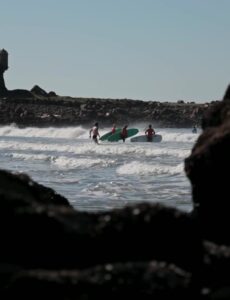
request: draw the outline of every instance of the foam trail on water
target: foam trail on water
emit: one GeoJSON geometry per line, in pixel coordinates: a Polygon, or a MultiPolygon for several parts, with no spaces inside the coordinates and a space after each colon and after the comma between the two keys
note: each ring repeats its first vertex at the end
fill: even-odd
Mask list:
{"type": "Polygon", "coordinates": [[[182,173],[184,165],[182,163],[175,166],[168,166],[157,164],[144,164],[138,161],[133,161],[131,162],[123,165],[117,168],[116,172],[121,175],[151,175],[158,174],[156,175],[166,174],[173,175],[182,173]]]}
{"type": "Polygon", "coordinates": [[[6,155],[16,159],[27,160],[40,160],[44,161],[51,160],[52,158],[51,156],[43,154],[33,154],[17,153],[10,153],[12,154],[8,154],[6,155]]]}
{"type": "Polygon", "coordinates": [[[64,156],[60,156],[52,160],[52,163],[61,169],[74,169],[78,168],[78,169],[82,168],[83,169],[93,167],[95,166],[106,167],[109,165],[111,165],[116,161],[107,160],[96,158],[97,159],[85,158],[78,158],[80,159],[73,158],[69,158],[64,156]]]}
{"type": "Polygon", "coordinates": [[[191,150],[181,149],[165,148],[157,147],[154,145],[150,145],[150,147],[146,147],[145,145],[133,145],[133,143],[128,143],[124,144],[120,143],[114,143],[99,145],[95,145],[94,143],[90,142],[79,143],[75,145],[66,143],[62,144],[52,143],[30,142],[20,142],[12,140],[8,141],[2,140],[4,141],[0,141],[0,150],[8,150],[35,151],[47,151],[58,153],[63,152],[77,154],[94,154],[98,156],[111,155],[117,155],[115,156],[125,155],[148,156],[148,157],[167,156],[172,156],[180,158],[184,158],[188,156],[191,150]]]}

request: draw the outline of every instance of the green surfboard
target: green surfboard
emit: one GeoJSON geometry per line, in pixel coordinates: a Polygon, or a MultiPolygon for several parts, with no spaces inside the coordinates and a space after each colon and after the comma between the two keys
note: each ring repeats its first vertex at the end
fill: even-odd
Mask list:
{"type": "MultiPolygon", "coordinates": [[[[108,138],[108,141],[113,142],[117,141],[122,140],[120,133],[122,132],[117,132],[119,133],[116,133],[112,135],[108,138]]],[[[139,132],[139,130],[134,128],[131,128],[127,130],[128,135],[127,138],[131,137],[135,135],[139,132]]]]}
{"type": "Polygon", "coordinates": [[[107,140],[110,136],[119,132],[121,132],[121,129],[119,128],[117,128],[115,132],[116,133],[111,134],[113,133],[111,131],[107,133],[100,137],[100,140],[103,141],[107,140]]]}

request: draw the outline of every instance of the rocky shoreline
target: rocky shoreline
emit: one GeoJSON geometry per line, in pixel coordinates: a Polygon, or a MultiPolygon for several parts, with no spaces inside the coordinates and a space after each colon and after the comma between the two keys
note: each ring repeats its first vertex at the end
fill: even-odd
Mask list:
{"type": "Polygon", "coordinates": [[[179,100],[175,103],[170,102],[148,101],[125,99],[109,99],[87,98],[78,98],[58,96],[54,91],[48,92],[36,85],[29,91],[21,89],[8,90],[5,84],[4,74],[8,69],[8,53],[4,48],[0,52],[0,125],[8,125],[13,123],[18,126],[37,126],[41,127],[48,126],[71,126],[91,124],[96,122],[100,122],[101,126],[111,126],[114,122],[120,127],[126,124],[139,123],[150,123],[155,127],[190,128],[195,125],[200,126],[202,118],[209,107],[215,105],[217,101],[211,101],[210,103],[200,104],[193,102],[189,102],[185,103],[183,100],[179,100]]]}
{"type": "Polygon", "coordinates": [[[192,190],[193,208],[192,213],[186,213],[177,209],[158,204],[143,203],[103,213],[89,213],[76,211],[66,199],[54,191],[35,182],[25,174],[14,174],[0,169],[0,232],[1,236],[0,261],[0,295],[1,299],[77,299],[84,300],[105,299],[117,300],[122,298],[138,300],[189,299],[221,300],[230,298],[230,244],[229,227],[230,227],[228,190],[229,180],[228,174],[230,166],[229,154],[230,150],[230,86],[223,100],[208,110],[201,122],[202,132],[184,164],[185,172],[191,183],[192,190]]]}
{"type": "Polygon", "coordinates": [[[151,123],[155,127],[190,128],[195,125],[200,126],[202,118],[208,109],[220,101],[213,101],[209,103],[204,103],[200,104],[192,102],[185,102],[181,100],[176,103],[168,102],[147,101],[124,99],[109,99],[87,98],[78,98],[57,96],[53,91],[48,93],[36,85],[31,91],[23,90],[18,90],[8,91],[0,97],[0,125],[8,125],[13,123],[19,126],[34,126],[38,127],[53,126],[67,126],[86,125],[91,124],[97,121],[102,126],[110,126],[115,122],[119,127],[125,124],[140,123],[151,123]]]}

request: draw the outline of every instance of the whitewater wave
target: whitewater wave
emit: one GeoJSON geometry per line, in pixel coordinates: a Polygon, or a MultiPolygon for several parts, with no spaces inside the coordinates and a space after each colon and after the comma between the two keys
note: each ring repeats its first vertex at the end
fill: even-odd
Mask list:
{"type": "Polygon", "coordinates": [[[188,156],[191,150],[182,149],[166,148],[158,147],[154,144],[155,145],[138,145],[131,143],[125,143],[127,144],[119,143],[115,143],[96,145],[91,142],[84,142],[72,144],[45,143],[30,141],[32,142],[21,142],[10,140],[2,140],[0,143],[0,150],[23,151],[28,151],[60,153],[70,153],[78,155],[84,154],[99,156],[109,155],[112,156],[131,155],[152,157],[165,156],[172,156],[180,158],[184,158],[188,156]]]}
{"type": "MultiPolygon", "coordinates": [[[[77,138],[84,139],[89,139],[89,128],[83,128],[82,126],[62,127],[58,128],[54,127],[39,128],[35,127],[31,127],[19,128],[13,124],[9,126],[0,126],[0,137],[41,137],[52,138],[79,139],[77,138]]],[[[162,142],[167,141],[190,142],[194,142],[202,131],[199,128],[197,134],[192,133],[192,129],[188,128],[189,129],[181,129],[178,133],[178,129],[167,129],[167,130],[159,128],[155,128],[156,134],[161,134],[163,138],[162,142]]],[[[139,129],[139,135],[143,135],[145,131],[142,125],[135,124],[135,127],[139,129]]],[[[111,128],[106,128],[100,129],[99,127],[99,131],[101,136],[111,130],[111,128]]]]}
{"type": "Polygon", "coordinates": [[[179,164],[175,166],[167,166],[159,164],[150,164],[142,163],[138,161],[133,161],[131,162],[123,165],[117,168],[116,172],[121,175],[159,175],[166,174],[173,175],[182,173],[184,169],[183,170],[184,167],[183,163],[179,164]]]}

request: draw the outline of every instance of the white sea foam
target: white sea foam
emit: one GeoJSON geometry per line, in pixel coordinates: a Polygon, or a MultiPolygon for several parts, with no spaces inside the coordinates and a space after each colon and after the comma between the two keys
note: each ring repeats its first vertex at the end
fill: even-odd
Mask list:
{"type": "Polygon", "coordinates": [[[34,154],[18,153],[11,153],[10,155],[12,158],[24,160],[39,160],[46,161],[51,159],[51,157],[47,155],[43,154],[34,154]]]}
{"type": "Polygon", "coordinates": [[[59,138],[81,138],[88,137],[88,130],[87,130],[80,126],[76,127],[67,127],[57,128],[53,127],[43,128],[29,127],[23,128],[19,128],[14,125],[10,125],[12,126],[1,126],[0,129],[0,136],[22,137],[38,137],[59,138]]]}
{"type": "Polygon", "coordinates": [[[182,172],[183,172],[183,165],[182,163],[175,166],[167,166],[159,164],[150,164],[142,163],[138,161],[133,161],[131,162],[123,165],[117,168],[116,172],[121,175],[127,174],[125,175],[149,175],[158,174],[156,175],[167,174],[171,175],[178,174],[182,172]]]}
{"type": "Polygon", "coordinates": [[[192,133],[192,129],[184,129],[180,131],[179,131],[176,129],[167,129],[169,130],[162,129],[161,131],[161,129],[155,133],[162,135],[163,139],[161,140],[164,142],[187,142],[185,143],[189,142],[194,143],[197,139],[199,135],[199,129],[197,134],[192,133]]]}
{"type": "Polygon", "coordinates": [[[70,158],[65,156],[61,156],[52,160],[52,163],[57,166],[61,169],[66,169],[85,168],[83,169],[88,168],[96,166],[107,167],[108,165],[112,165],[114,162],[115,161],[101,159],[97,158],[96,159],[88,158],[70,158]]]}
{"type": "Polygon", "coordinates": [[[78,154],[85,154],[106,155],[120,156],[121,155],[132,155],[152,157],[165,156],[174,156],[180,158],[184,158],[188,156],[191,150],[182,149],[166,148],[158,147],[154,144],[155,145],[137,145],[133,143],[128,143],[124,144],[120,143],[115,143],[96,145],[92,142],[88,142],[76,143],[76,145],[66,143],[62,144],[55,143],[28,142],[22,142],[11,140],[2,140],[0,143],[0,149],[10,150],[33,151],[47,151],[59,153],[64,152],[78,154]]]}
{"type": "MultiPolygon", "coordinates": [[[[8,126],[0,126],[0,136],[5,137],[3,136],[20,137],[36,137],[59,138],[65,138],[76,139],[80,138],[87,139],[89,138],[89,128],[83,128],[82,126],[64,127],[59,128],[53,127],[39,128],[33,127],[19,128],[14,125],[8,126]]],[[[155,128],[156,134],[161,134],[163,138],[162,142],[166,141],[193,142],[198,138],[200,130],[198,128],[198,134],[193,134],[190,128],[178,131],[177,129],[169,129],[167,130],[159,128],[155,128]]],[[[135,128],[139,128],[139,135],[144,134],[144,129],[142,125],[135,124],[135,128]]],[[[100,129],[99,127],[99,131],[101,136],[111,130],[111,128],[106,128],[100,129]]]]}

